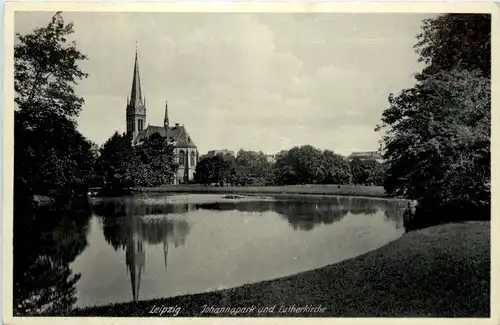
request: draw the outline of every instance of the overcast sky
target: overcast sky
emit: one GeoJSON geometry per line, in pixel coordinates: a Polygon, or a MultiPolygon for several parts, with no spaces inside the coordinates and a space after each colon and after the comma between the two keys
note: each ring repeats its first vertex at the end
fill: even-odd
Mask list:
{"type": "MultiPolygon", "coordinates": [[[[387,105],[388,94],[414,85],[413,74],[421,70],[413,46],[423,20],[432,15],[400,14],[288,14],[141,13],[62,13],[66,21],[75,23],[75,38],[78,48],[90,58],[80,65],[90,76],[76,87],[77,94],[85,98],[85,104],[78,120],[80,130],[87,138],[101,145],[115,130],[125,132],[125,104],[131,88],[136,41],[138,45],[142,89],[147,101],[147,124],[163,125],[165,100],[169,103],[170,122],[184,124],[202,154],[212,149],[257,150],[272,153],[298,145],[307,144],[345,154],[360,150],[377,150],[380,136],[374,129],[387,105]]],[[[44,12],[17,12],[15,20],[16,32],[25,33],[47,24],[53,13],[44,12]]]]}

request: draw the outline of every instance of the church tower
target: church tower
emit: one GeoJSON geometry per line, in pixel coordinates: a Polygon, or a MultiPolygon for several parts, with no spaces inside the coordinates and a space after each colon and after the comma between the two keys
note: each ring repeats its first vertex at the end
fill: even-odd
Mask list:
{"type": "Polygon", "coordinates": [[[139,70],[137,48],[136,50],[135,57],[135,61],[133,75],[132,87],[131,91],[130,98],[127,103],[126,113],[127,129],[127,134],[131,135],[134,140],[138,133],[145,128],[146,120],[146,106],[145,99],[142,94],[139,70]]]}

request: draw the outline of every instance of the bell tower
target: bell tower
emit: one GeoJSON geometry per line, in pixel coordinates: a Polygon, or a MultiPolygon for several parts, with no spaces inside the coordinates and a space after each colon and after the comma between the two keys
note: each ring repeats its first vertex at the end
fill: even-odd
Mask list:
{"type": "Polygon", "coordinates": [[[136,48],[133,76],[132,86],[131,90],[130,97],[127,101],[126,114],[127,130],[127,134],[131,135],[134,140],[138,133],[145,128],[146,122],[146,104],[145,99],[142,94],[139,70],[137,49],[136,48]]]}

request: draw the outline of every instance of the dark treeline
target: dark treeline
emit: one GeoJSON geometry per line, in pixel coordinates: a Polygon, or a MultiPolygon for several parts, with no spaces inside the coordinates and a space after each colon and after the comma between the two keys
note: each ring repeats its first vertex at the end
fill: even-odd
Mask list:
{"type": "Polygon", "coordinates": [[[195,183],[204,184],[210,184],[238,186],[266,186],[308,184],[338,184],[383,185],[385,165],[373,160],[366,160],[354,159],[350,161],[330,150],[322,150],[306,145],[282,151],[276,155],[272,161],[262,152],[240,150],[236,157],[228,154],[209,155],[201,157],[196,168],[195,183]]]}

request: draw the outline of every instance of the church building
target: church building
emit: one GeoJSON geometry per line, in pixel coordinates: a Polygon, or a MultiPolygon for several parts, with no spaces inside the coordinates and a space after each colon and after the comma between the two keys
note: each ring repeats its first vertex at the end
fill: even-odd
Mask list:
{"type": "Polygon", "coordinates": [[[194,179],[195,168],[199,157],[197,147],[189,135],[185,126],[178,123],[171,126],[169,122],[168,111],[168,102],[165,103],[165,113],[163,126],[146,125],[147,111],[145,98],[143,95],[141,87],[137,52],[136,50],[131,93],[127,100],[126,113],[127,133],[132,136],[133,145],[140,145],[143,140],[156,133],[167,139],[168,143],[173,145],[179,166],[177,173],[174,180],[174,184],[186,184],[194,179]]]}

